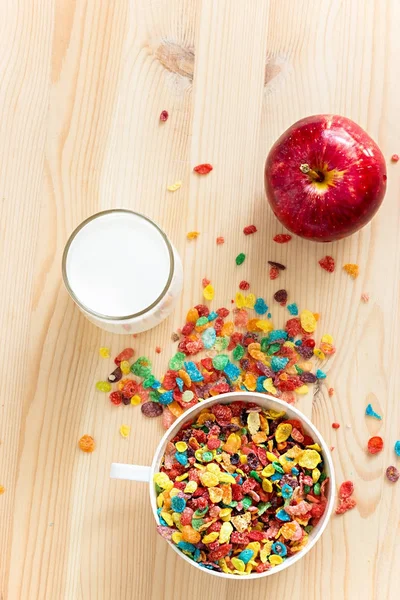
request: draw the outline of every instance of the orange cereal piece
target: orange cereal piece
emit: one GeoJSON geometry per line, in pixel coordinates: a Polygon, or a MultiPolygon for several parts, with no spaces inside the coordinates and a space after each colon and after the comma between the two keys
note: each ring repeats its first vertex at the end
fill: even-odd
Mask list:
{"type": "Polygon", "coordinates": [[[359,268],[358,264],[348,263],[344,265],[343,268],[353,279],[356,279],[358,277],[359,273],[359,268]]]}
{"type": "Polygon", "coordinates": [[[234,323],[231,321],[227,321],[229,322],[225,322],[221,330],[221,337],[229,336],[232,335],[232,334],[234,330],[234,323]]]}
{"type": "Polygon", "coordinates": [[[93,452],[95,448],[95,444],[94,440],[91,436],[86,434],[81,437],[78,443],[79,448],[84,452],[87,453],[91,453],[93,452]]]}
{"type": "Polygon", "coordinates": [[[195,323],[199,318],[199,314],[196,308],[191,308],[188,312],[186,318],[186,322],[193,322],[195,323]]]}
{"type": "Polygon", "coordinates": [[[5,490],[4,486],[0,485],[0,495],[4,494],[5,490]]]}
{"type": "Polygon", "coordinates": [[[260,331],[257,322],[258,324],[259,318],[249,319],[247,326],[248,331],[253,332],[255,332],[260,331]]]}
{"type": "Polygon", "coordinates": [[[201,538],[201,534],[192,527],[190,525],[186,525],[182,527],[182,540],[189,543],[196,544],[200,542],[201,538]]]}

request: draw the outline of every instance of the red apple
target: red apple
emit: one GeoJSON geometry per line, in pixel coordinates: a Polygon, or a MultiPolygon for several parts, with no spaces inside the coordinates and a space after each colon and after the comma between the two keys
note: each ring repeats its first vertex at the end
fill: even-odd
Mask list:
{"type": "Polygon", "coordinates": [[[333,115],[315,115],[298,121],[282,134],[270,151],[265,164],[265,187],[268,200],[276,216],[287,229],[303,238],[323,242],[338,240],[354,233],[368,223],[381,205],[386,191],[386,166],[384,158],[378,146],[360,126],[345,117],[333,115]]]}

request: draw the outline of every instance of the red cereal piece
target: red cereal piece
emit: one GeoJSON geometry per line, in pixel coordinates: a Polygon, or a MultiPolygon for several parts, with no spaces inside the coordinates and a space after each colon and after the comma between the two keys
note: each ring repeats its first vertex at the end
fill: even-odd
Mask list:
{"type": "Polygon", "coordinates": [[[328,389],[328,393],[329,397],[332,397],[334,394],[334,389],[335,388],[331,387],[328,389]]]}
{"type": "Polygon", "coordinates": [[[208,307],[207,306],[203,304],[200,304],[193,307],[198,311],[199,317],[205,316],[208,317],[209,313],[210,312],[208,307]]]}
{"type": "Polygon", "coordinates": [[[133,380],[128,380],[124,385],[122,389],[122,396],[126,398],[131,398],[136,394],[137,390],[137,383],[133,380]]]}
{"type": "Polygon", "coordinates": [[[278,278],[279,276],[279,272],[280,272],[278,268],[276,267],[271,267],[269,273],[270,280],[274,280],[278,278]]]}
{"type": "Polygon", "coordinates": [[[386,476],[388,480],[394,483],[397,482],[400,476],[399,470],[394,466],[389,466],[386,470],[386,476]]]}
{"type": "Polygon", "coordinates": [[[336,422],[332,423],[332,428],[334,429],[338,429],[340,428],[340,424],[336,422]]]}
{"type": "Polygon", "coordinates": [[[250,284],[247,281],[243,280],[239,283],[239,289],[243,290],[244,291],[248,290],[250,288],[250,284]]]}
{"type": "Polygon", "coordinates": [[[205,175],[209,173],[213,170],[213,166],[211,164],[207,163],[203,163],[194,167],[193,171],[200,175],[205,175]]]}
{"type": "Polygon", "coordinates": [[[205,278],[203,278],[202,281],[202,287],[204,288],[208,286],[211,282],[209,279],[205,278]]]}
{"type": "Polygon", "coordinates": [[[169,114],[167,110],[163,110],[161,113],[159,118],[161,122],[166,122],[168,120],[169,114]]]}
{"type": "Polygon", "coordinates": [[[257,232],[257,229],[255,225],[250,225],[245,227],[244,226],[243,233],[246,235],[255,234],[253,233],[257,232]]]}
{"type": "Polygon", "coordinates": [[[367,446],[368,452],[371,454],[376,454],[380,452],[383,448],[383,439],[379,436],[374,436],[369,439],[367,446]]]}
{"type": "Polygon", "coordinates": [[[278,234],[274,236],[273,241],[274,241],[281,244],[289,242],[292,238],[292,236],[288,234],[278,234]]]}
{"type": "Polygon", "coordinates": [[[264,539],[266,539],[266,533],[261,531],[257,531],[253,530],[248,533],[248,536],[251,541],[261,541],[264,539]]]}
{"type": "Polygon", "coordinates": [[[217,245],[221,245],[224,244],[225,240],[223,236],[220,236],[216,238],[216,243],[217,245]]]}
{"type": "Polygon", "coordinates": [[[217,309],[217,311],[216,311],[219,317],[224,318],[225,318],[229,315],[230,311],[227,308],[224,307],[217,309]]]}
{"type": "Polygon", "coordinates": [[[162,352],[162,348],[160,346],[156,346],[155,351],[158,355],[159,354],[162,352]]]}
{"type": "Polygon", "coordinates": [[[210,562],[215,562],[228,555],[230,552],[232,548],[232,544],[223,544],[218,548],[215,550],[209,553],[208,557],[210,562]]]}
{"type": "Polygon", "coordinates": [[[257,566],[256,568],[256,572],[258,573],[262,573],[267,571],[271,568],[271,564],[269,562],[265,562],[265,563],[260,562],[257,566]]]}
{"type": "Polygon", "coordinates": [[[232,544],[247,545],[251,540],[250,535],[244,532],[233,531],[230,539],[232,544]]]}
{"type": "Polygon", "coordinates": [[[332,273],[335,269],[335,261],[332,257],[328,255],[318,261],[321,267],[328,272],[332,273]]]}
{"type": "Polygon", "coordinates": [[[211,450],[215,450],[221,446],[221,441],[217,438],[209,438],[207,442],[207,447],[211,450]]]}
{"type": "Polygon", "coordinates": [[[354,485],[352,481],[348,480],[341,484],[339,490],[338,495],[341,500],[343,500],[350,497],[354,492],[354,485]]]}
{"type": "Polygon", "coordinates": [[[294,337],[295,337],[300,334],[302,330],[301,323],[299,318],[295,317],[296,318],[289,319],[286,324],[286,330],[289,336],[294,337]]]}
{"type": "Polygon", "coordinates": [[[345,498],[347,499],[341,501],[335,512],[339,515],[343,514],[349,510],[353,509],[356,505],[356,503],[355,499],[351,498],[345,498]]]}
{"type": "Polygon", "coordinates": [[[398,154],[393,154],[391,157],[391,161],[395,163],[399,161],[400,158],[398,154]]]}
{"type": "Polygon", "coordinates": [[[211,407],[211,411],[215,416],[217,423],[222,426],[226,426],[230,424],[232,417],[232,412],[229,406],[221,404],[216,404],[211,407]]]}
{"type": "Polygon", "coordinates": [[[113,391],[115,392],[111,392],[109,396],[111,402],[115,405],[120,405],[122,402],[122,393],[119,391],[113,391]]]}
{"type": "Polygon", "coordinates": [[[181,523],[183,526],[187,525],[191,525],[192,519],[194,512],[192,509],[186,506],[182,513],[181,514],[181,523]]]}
{"type": "Polygon", "coordinates": [[[187,322],[183,327],[181,332],[183,336],[187,336],[191,334],[194,331],[195,327],[195,322],[187,322]]]}
{"type": "Polygon", "coordinates": [[[114,361],[117,366],[120,366],[121,361],[129,361],[134,355],[134,350],[131,348],[126,348],[119,354],[118,354],[114,361]]]}

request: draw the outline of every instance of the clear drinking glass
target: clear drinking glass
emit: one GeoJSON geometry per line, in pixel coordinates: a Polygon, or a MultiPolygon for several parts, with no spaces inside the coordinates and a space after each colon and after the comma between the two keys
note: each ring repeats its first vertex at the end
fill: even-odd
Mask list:
{"type": "Polygon", "coordinates": [[[138,213],[125,209],[112,209],[95,214],[88,218],[75,229],[68,240],[62,257],[62,271],[64,283],[71,297],[89,320],[100,328],[113,333],[137,333],[150,329],[160,323],[172,312],[183,285],[183,268],[179,255],[165,234],[153,221],[138,213]]]}

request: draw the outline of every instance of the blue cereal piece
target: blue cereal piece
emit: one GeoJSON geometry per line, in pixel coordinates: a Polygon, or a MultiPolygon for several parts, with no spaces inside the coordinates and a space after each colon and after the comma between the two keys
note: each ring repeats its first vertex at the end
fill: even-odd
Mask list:
{"type": "Polygon", "coordinates": [[[271,331],[268,337],[268,342],[271,343],[277,340],[287,340],[288,336],[287,332],[284,330],[277,329],[272,331],[271,331]]]}
{"type": "Polygon", "coordinates": [[[173,496],[171,499],[171,507],[174,512],[178,513],[182,513],[186,506],[186,502],[184,498],[177,495],[178,496],[173,496]]]}
{"type": "Polygon", "coordinates": [[[282,557],[285,557],[287,554],[287,547],[281,542],[276,542],[271,546],[272,553],[282,557]]]}
{"type": "Polygon", "coordinates": [[[288,305],[287,304],[287,308],[290,314],[294,316],[296,316],[299,314],[298,307],[296,303],[292,303],[288,305]]]}
{"type": "Polygon", "coordinates": [[[175,458],[181,465],[186,466],[188,463],[187,456],[186,452],[176,452],[175,454],[175,458]]]}
{"type": "Polygon", "coordinates": [[[289,499],[292,497],[293,493],[293,489],[290,485],[286,484],[284,484],[281,489],[282,497],[285,499],[289,499]]]}
{"type": "Polygon", "coordinates": [[[161,516],[162,508],[158,508],[160,509],[157,509],[157,513],[159,518],[160,524],[161,525],[165,527],[168,527],[168,525],[165,521],[161,516]]]}
{"type": "Polygon", "coordinates": [[[268,312],[268,307],[263,298],[257,298],[256,303],[255,301],[254,309],[256,313],[256,314],[263,315],[268,312]]]}
{"type": "Polygon", "coordinates": [[[237,366],[230,362],[228,362],[223,371],[229,379],[231,381],[236,381],[240,375],[240,370],[237,366]]]}
{"type": "Polygon", "coordinates": [[[212,311],[208,316],[208,320],[209,322],[213,321],[217,319],[218,315],[215,311],[212,311]]]}
{"type": "Polygon", "coordinates": [[[197,367],[194,362],[190,361],[184,363],[185,368],[193,383],[194,382],[198,382],[203,381],[204,377],[203,376],[197,367]]]}
{"type": "Polygon", "coordinates": [[[151,387],[154,389],[159,389],[161,386],[161,382],[157,380],[154,380],[154,381],[151,387]]]}
{"type": "Polygon", "coordinates": [[[296,467],[292,467],[291,472],[292,475],[297,476],[300,474],[299,468],[298,470],[296,467]]]}
{"type": "MultiPolygon", "coordinates": [[[[302,341],[300,338],[299,340],[297,340],[294,342],[296,346],[301,346],[303,342],[302,341]]],[[[291,338],[291,341],[293,341],[293,338],[291,338]]]]}
{"type": "Polygon", "coordinates": [[[193,553],[195,553],[196,549],[196,546],[188,542],[182,541],[180,541],[177,545],[178,548],[184,552],[193,553]]]}
{"type": "Polygon", "coordinates": [[[396,455],[400,457],[400,440],[398,441],[396,441],[394,446],[394,450],[396,454],[396,455]]]}
{"type": "Polygon", "coordinates": [[[201,335],[202,342],[205,349],[211,349],[213,346],[216,340],[216,333],[214,328],[210,327],[204,331],[201,335]]]}
{"type": "Polygon", "coordinates": [[[164,405],[168,405],[172,403],[173,401],[173,390],[169,390],[161,394],[160,395],[158,399],[159,403],[164,405]]]}
{"type": "Polygon", "coordinates": [[[237,557],[238,559],[242,561],[246,564],[252,559],[254,555],[254,551],[250,549],[244,549],[237,557]]]}
{"type": "Polygon", "coordinates": [[[271,482],[272,481],[279,481],[283,476],[283,474],[278,472],[276,472],[269,478],[271,482]]]}
{"type": "Polygon", "coordinates": [[[182,379],[179,377],[176,378],[176,383],[180,392],[183,392],[184,383],[182,379]]]}
{"type": "Polygon", "coordinates": [[[256,385],[256,392],[265,393],[265,389],[263,386],[264,381],[268,378],[265,376],[260,376],[257,378],[256,385]]]}
{"type": "Polygon", "coordinates": [[[381,416],[373,410],[373,408],[371,404],[368,404],[365,411],[365,415],[368,416],[373,417],[379,420],[382,420],[382,416],[381,416]]]}
{"type": "Polygon", "coordinates": [[[280,509],[276,514],[276,518],[280,520],[281,521],[286,522],[291,521],[291,517],[284,509],[280,509]]]}
{"type": "Polygon", "coordinates": [[[271,360],[271,366],[272,370],[276,372],[284,369],[289,361],[289,359],[284,357],[281,357],[273,356],[271,360]]]}
{"type": "Polygon", "coordinates": [[[319,369],[318,369],[315,374],[318,380],[319,379],[325,379],[327,375],[326,374],[325,372],[319,369]]]}

